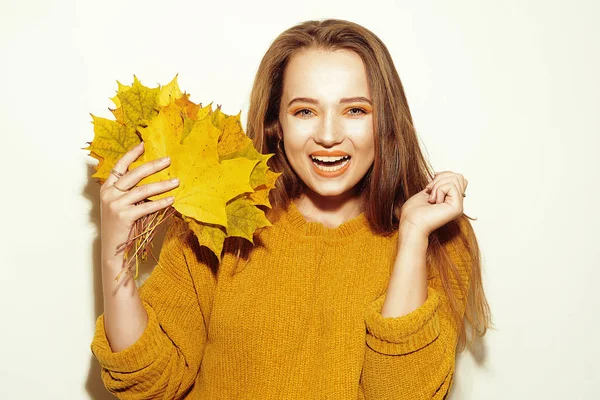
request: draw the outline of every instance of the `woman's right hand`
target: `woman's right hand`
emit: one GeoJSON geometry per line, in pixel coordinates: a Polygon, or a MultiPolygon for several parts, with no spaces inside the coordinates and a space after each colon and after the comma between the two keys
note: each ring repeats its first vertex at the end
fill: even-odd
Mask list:
{"type": "Polygon", "coordinates": [[[101,240],[103,265],[107,262],[117,264],[114,266],[121,270],[123,263],[123,248],[116,252],[117,246],[128,240],[129,235],[135,221],[144,216],[167,207],[173,203],[173,196],[154,201],[150,201],[135,205],[139,202],[151,196],[166,192],[175,188],[179,185],[179,180],[175,182],[168,180],[147,184],[135,187],[141,180],[165,168],[170,165],[170,159],[167,157],[147,162],[128,172],[129,165],[136,160],[143,152],[143,141],[122,156],[115,165],[114,169],[123,174],[119,179],[112,172],[100,188],[101,210],[101,240]]]}

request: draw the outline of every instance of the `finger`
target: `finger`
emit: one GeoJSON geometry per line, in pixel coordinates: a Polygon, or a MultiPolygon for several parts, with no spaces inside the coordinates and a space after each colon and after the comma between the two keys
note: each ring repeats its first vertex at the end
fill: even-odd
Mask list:
{"type": "MultiPolygon", "coordinates": [[[[129,165],[142,154],[144,150],[143,146],[143,142],[142,142],[132,148],[123,155],[115,164],[114,169],[122,174],[127,174],[129,165]]],[[[104,184],[108,187],[113,185],[118,179],[114,174],[110,173],[104,184]]]]}
{"type": "Polygon", "coordinates": [[[455,184],[452,182],[447,182],[439,186],[436,190],[436,204],[444,203],[446,200],[446,198],[451,189],[455,184]]]}
{"type": "Polygon", "coordinates": [[[454,182],[456,183],[457,187],[460,191],[460,193],[464,193],[466,189],[466,181],[463,175],[459,173],[453,173],[454,182]]]}
{"type": "Polygon", "coordinates": [[[127,193],[118,200],[121,201],[126,205],[131,205],[139,202],[152,196],[163,193],[167,192],[179,186],[179,180],[175,178],[174,179],[168,180],[147,184],[142,185],[134,188],[127,193]]]}
{"type": "Polygon", "coordinates": [[[172,205],[174,201],[173,195],[163,199],[154,201],[150,201],[134,206],[130,209],[132,214],[131,215],[132,220],[137,220],[142,217],[165,208],[172,205]]]}
{"type": "Polygon", "coordinates": [[[437,175],[435,175],[433,179],[426,185],[425,189],[429,190],[437,181],[437,175]]]}
{"type": "Polygon", "coordinates": [[[455,178],[454,181],[456,185],[458,190],[459,190],[459,194],[465,193],[466,189],[466,184],[467,186],[466,179],[462,176],[464,175],[456,173],[454,177],[455,178]]]}
{"type": "Polygon", "coordinates": [[[459,191],[459,187],[455,181],[449,181],[444,184],[439,186],[437,190],[438,193],[436,197],[436,204],[446,203],[452,206],[462,203],[462,196],[459,191]]]}
{"type": "Polygon", "coordinates": [[[442,179],[447,176],[448,173],[452,173],[449,171],[443,171],[439,172],[435,172],[434,174],[434,178],[430,181],[426,187],[426,189],[429,189],[438,182],[439,182],[440,179],[442,179]]]}
{"type": "Polygon", "coordinates": [[[446,181],[447,181],[448,178],[440,178],[436,177],[432,182],[430,188],[429,187],[430,192],[428,200],[431,203],[435,203],[436,201],[437,192],[437,188],[446,181]]]}
{"type": "Polygon", "coordinates": [[[165,157],[146,162],[133,169],[129,171],[122,177],[118,180],[118,184],[121,189],[128,190],[132,188],[137,185],[140,181],[146,177],[167,167],[170,165],[170,157],[165,157]]]}
{"type": "Polygon", "coordinates": [[[459,194],[464,193],[464,188],[463,179],[461,174],[453,174],[453,176],[451,176],[449,181],[450,181],[456,185],[457,190],[459,190],[459,194]]]}
{"type": "MultiPolygon", "coordinates": [[[[441,193],[438,189],[443,185],[452,182],[456,183],[456,181],[455,176],[451,175],[450,176],[446,175],[446,177],[440,178],[435,181],[430,193],[428,200],[431,203],[438,203],[439,199],[440,199],[441,193]]],[[[443,203],[443,198],[442,201],[443,203]]]]}
{"type": "Polygon", "coordinates": [[[456,183],[457,183],[459,188],[462,188],[464,194],[464,189],[466,189],[466,185],[462,182],[466,180],[464,178],[461,174],[450,171],[443,171],[435,174],[435,178],[426,186],[425,190],[431,190],[433,185],[434,186],[444,181],[447,178],[451,178],[455,179],[456,183]]]}
{"type": "Polygon", "coordinates": [[[435,204],[439,204],[440,202],[440,197],[443,197],[440,192],[440,188],[445,184],[441,182],[438,182],[432,189],[430,195],[428,199],[429,203],[435,204]]]}
{"type": "Polygon", "coordinates": [[[429,194],[428,201],[430,203],[435,203],[435,187],[432,187],[429,194]]]}

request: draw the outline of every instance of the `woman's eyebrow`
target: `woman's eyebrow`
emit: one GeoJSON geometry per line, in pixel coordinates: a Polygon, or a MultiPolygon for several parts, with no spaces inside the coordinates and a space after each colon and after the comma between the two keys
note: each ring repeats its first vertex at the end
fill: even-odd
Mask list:
{"type": "MultiPolygon", "coordinates": [[[[358,97],[343,98],[340,100],[340,104],[358,102],[365,102],[371,105],[373,105],[372,104],[371,100],[370,100],[365,97],[360,96],[358,97]]],[[[297,102],[304,102],[318,105],[319,101],[315,99],[306,97],[299,97],[292,99],[288,104],[288,108],[292,103],[297,102]]]]}

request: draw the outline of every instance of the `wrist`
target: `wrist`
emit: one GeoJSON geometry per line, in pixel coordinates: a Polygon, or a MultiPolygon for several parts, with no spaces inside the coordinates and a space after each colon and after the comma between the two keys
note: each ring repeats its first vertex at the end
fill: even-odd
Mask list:
{"type": "Polygon", "coordinates": [[[415,227],[412,225],[400,225],[398,233],[401,242],[408,242],[418,244],[423,244],[427,245],[429,240],[429,235],[424,232],[420,229],[415,227]]]}

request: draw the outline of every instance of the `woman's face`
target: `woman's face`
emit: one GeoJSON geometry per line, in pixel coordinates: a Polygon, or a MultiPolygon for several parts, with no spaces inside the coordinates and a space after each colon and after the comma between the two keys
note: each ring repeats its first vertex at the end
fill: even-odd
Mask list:
{"type": "Polygon", "coordinates": [[[374,160],[374,148],[372,108],[366,72],[362,59],[356,53],[346,50],[327,51],[319,50],[310,50],[299,53],[292,57],[285,70],[283,93],[281,101],[279,118],[283,131],[284,150],[293,170],[312,191],[321,196],[337,196],[352,190],[369,169],[374,160]]]}

